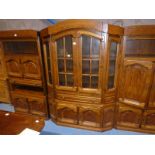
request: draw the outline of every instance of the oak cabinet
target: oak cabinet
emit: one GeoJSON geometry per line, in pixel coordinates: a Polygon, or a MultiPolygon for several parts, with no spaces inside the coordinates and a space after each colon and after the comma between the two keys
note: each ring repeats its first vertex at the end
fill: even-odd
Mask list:
{"type": "MultiPolygon", "coordinates": [[[[123,34],[123,28],[116,26],[104,24],[100,21],[86,20],[66,20],[55,25],[47,28],[41,31],[41,37],[43,45],[45,65],[45,69],[47,82],[48,92],[48,97],[51,96],[49,100],[53,100],[51,106],[55,105],[56,100],[60,100],[60,104],[57,104],[56,109],[57,113],[54,118],[52,108],[50,109],[52,117],[57,121],[67,125],[69,123],[81,128],[86,128],[96,130],[103,130],[102,126],[103,122],[102,108],[103,104],[108,104],[115,103],[115,96],[117,81],[118,73],[118,64],[120,57],[120,51],[121,37],[123,34]],[[65,104],[61,105],[62,102],[66,102],[65,104]],[[109,97],[111,98],[107,98],[106,95],[109,97]]],[[[107,119],[105,124],[108,124],[104,126],[112,126],[113,122],[109,119],[111,119],[111,113],[109,117],[106,113],[105,119],[107,119]]]]}
{"type": "Polygon", "coordinates": [[[146,129],[155,130],[155,110],[146,110],[143,115],[142,129],[146,129]]]}
{"type": "Polygon", "coordinates": [[[141,109],[137,109],[129,106],[122,105],[118,107],[117,116],[117,127],[120,126],[125,127],[136,128],[140,128],[141,121],[142,115],[142,111],[141,109]]]}
{"type": "Polygon", "coordinates": [[[149,90],[152,83],[151,82],[152,77],[153,73],[153,63],[149,61],[136,60],[132,60],[128,59],[129,60],[125,60],[124,63],[123,70],[121,76],[122,78],[120,82],[120,86],[119,91],[120,95],[119,97],[119,101],[137,106],[142,107],[143,107],[146,105],[148,98],[147,98],[149,94],[149,90]]]}

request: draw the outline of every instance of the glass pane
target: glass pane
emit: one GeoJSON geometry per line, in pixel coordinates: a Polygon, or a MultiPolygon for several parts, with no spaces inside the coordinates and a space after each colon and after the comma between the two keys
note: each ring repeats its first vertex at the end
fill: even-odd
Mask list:
{"type": "Polygon", "coordinates": [[[117,42],[111,42],[110,49],[110,53],[109,60],[110,58],[109,62],[110,60],[109,65],[109,75],[108,88],[110,89],[114,87],[115,72],[116,59],[117,53],[117,42]]]}
{"type": "Polygon", "coordinates": [[[98,76],[92,76],[91,79],[91,88],[98,88],[98,76]]]}
{"type": "Polygon", "coordinates": [[[114,87],[114,76],[109,76],[108,87],[109,89],[114,87]]]}
{"type": "Polygon", "coordinates": [[[65,74],[59,74],[59,85],[65,86],[65,74]]]}
{"type": "Polygon", "coordinates": [[[90,77],[88,76],[82,76],[82,86],[85,88],[89,88],[90,86],[90,77]]]}
{"type": "Polygon", "coordinates": [[[95,38],[92,38],[92,57],[99,57],[100,44],[100,40],[95,38]]]}
{"type": "Polygon", "coordinates": [[[66,75],[67,77],[67,86],[73,86],[73,75],[66,75]]]}
{"type": "Polygon", "coordinates": [[[72,74],[73,70],[73,60],[66,60],[66,72],[71,72],[72,74]]]}
{"type": "Polygon", "coordinates": [[[60,39],[59,39],[55,42],[57,42],[57,53],[58,57],[64,57],[64,45],[63,38],[62,38],[60,39]]]}
{"type": "Polygon", "coordinates": [[[82,63],[82,73],[85,74],[90,74],[90,61],[88,60],[83,60],[82,63]]]}
{"type": "Polygon", "coordinates": [[[99,70],[99,61],[93,60],[92,61],[92,74],[98,74],[99,70]]]}
{"type": "Polygon", "coordinates": [[[59,59],[58,62],[58,72],[64,72],[65,71],[64,68],[64,60],[59,59]]]}
{"type": "Polygon", "coordinates": [[[72,58],[72,52],[73,54],[72,49],[72,36],[66,36],[65,39],[65,56],[68,58],[72,58]]]}
{"type": "Polygon", "coordinates": [[[90,44],[91,38],[88,36],[83,35],[82,38],[82,57],[85,58],[89,58],[90,56],[90,44]]]}

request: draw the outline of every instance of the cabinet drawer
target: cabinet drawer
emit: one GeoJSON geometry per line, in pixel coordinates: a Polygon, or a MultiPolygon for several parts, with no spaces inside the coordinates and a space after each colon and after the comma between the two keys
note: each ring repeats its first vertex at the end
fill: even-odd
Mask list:
{"type": "Polygon", "coordinates": [[[41,115],[46,115],[46,106],[45,99],[43,98],[29,97],[28,98],[28,102],[30,110],[31,115],[32,114],[41,115]]]}
{"type": "Polygon", "coordinates": [[[139,128],[141,121],[142,114],[142,110],[140,109],[134,108],[129,106],[121,105],[118,107],[117,120],[117,126],[122,126],[126,127],[139,128]]]}
{"type": "Polygon", "coordinates": [[[143,117],[143,121],[141,127],[144,129],[150,129],[155,130],[155,110],[148,110],[144,112],[143,117]]]}
{"type": "Polygon", "coordinates": [[[101,108],[89,106],[80,106],[79,109],[79,125],[85,126],[96,127],[101,127],[101,108]]]}
{"type": "Polygon", "coordinates": [[[62,103],[57,103],[57,120],[60,122],[73,124],[77,124],[78,116],[77,109],[76,105],[68,104],[69,103],[64,104],[66,103],[60,104],[62,103]]]}
{"type": "Polygon", "coordinates": [[[28,113],[29,112],[29,108],[28,103],[26,98],[20,95],[18,95],[12,94],[12,103],[14,106],[16,111],[19,111],[28,113]]]}

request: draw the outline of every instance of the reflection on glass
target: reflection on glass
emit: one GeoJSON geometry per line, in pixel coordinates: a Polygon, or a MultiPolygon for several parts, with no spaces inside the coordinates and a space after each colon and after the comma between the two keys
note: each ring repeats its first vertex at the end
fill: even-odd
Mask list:
{"type": "Polygon", "coordinates": [[[99,61],[98,60],[96,61],[97,60],[92,60],[92,74],[98,74],[99,70],[99,61]]]}
{"type": "Polygon", "coordinates": [[[85,74],[90,74],[90,61],[88,60],[83,60],[82,63],[82,73],[85,74]]]}
{"type": "Polygon", "coordinates": [[[98,76],[92,76],[91,79],[91,88],[97,88],[98,86],[98,76]]]}
{"type": "Polygon", "coordinates": [[[57,53],[58,57],[64,57],[64,45],[63,38],[62,38],[60,39],[59,39],[55,42],[57,42],[57,53]]]}
{"type": "Polygon", "coordinates": [[[114,87],[115,72],[116,59],[117,53],[117,42],[111,42],[110,49],[110,51],[109,62],[110,60],[109,65],[109,74],[108,85],[109,90],[110,89],[114,87]]]}
{"type": "Polygon", "coordinates": [[[73,60],[66,60],[66,72],[70,72],[68,73],[73,72],[73,60]]]}
{"type": "Polygon", "coordinates": [[[82,57],[85,58],[89,58],[90,56],[90,44],[91,38],[89,36],[83,35],[82,38],[82,57]]]}
{"type": "Polygon", "coordinates": [[[95,38],[92,38],[92,57],[99,57],[100,44],[100,40],[95,38]]]}
{"type": "Polygon", "coordinates": [[[72,36],[66,36],[65,39],[65,56],[68,58],[72,58],[72,36]]]}
{"type": "Polygon", "coordinates": [[[59,85],[65,86],[65,75],[63,74],[59,74],[59,85]]]}
{"type": "Polygon", "coordinates": [[[90,86],[90,76],[82,76],[82,86],[85,88],[89,88],[90,86]]]}
{"type": "Polygon", "coordinates": [[[64,60],[60,59],[58,61],[58,72],[64,72],[64,60]]]}
{"type": "Polygon", "coordinates": [[[66,75],[67,77],[67,86],[73,86],[73,75],[68,75],[70,74],[66,75]]]}

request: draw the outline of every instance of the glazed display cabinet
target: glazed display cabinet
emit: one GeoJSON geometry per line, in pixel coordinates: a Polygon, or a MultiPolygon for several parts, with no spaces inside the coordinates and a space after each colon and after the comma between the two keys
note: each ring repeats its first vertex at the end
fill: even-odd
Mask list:
{"type": "Polygon", "coordinates": [[[58,124],[101,131],[113,128],[114,113],[116,98],[116,90],[119,67],[119,60],[121,57],[121,41],[123,33],[123,28],[116,26],[104,24],[100,21],[86,20],[66,20],[68,21],[61,22],[53,26],[47,28],[41,31],[41,36],[43,45],[46,70],[46,74],[48,90],[48,98],[50,109],[50,113],[52,120],[58,124]]]}

